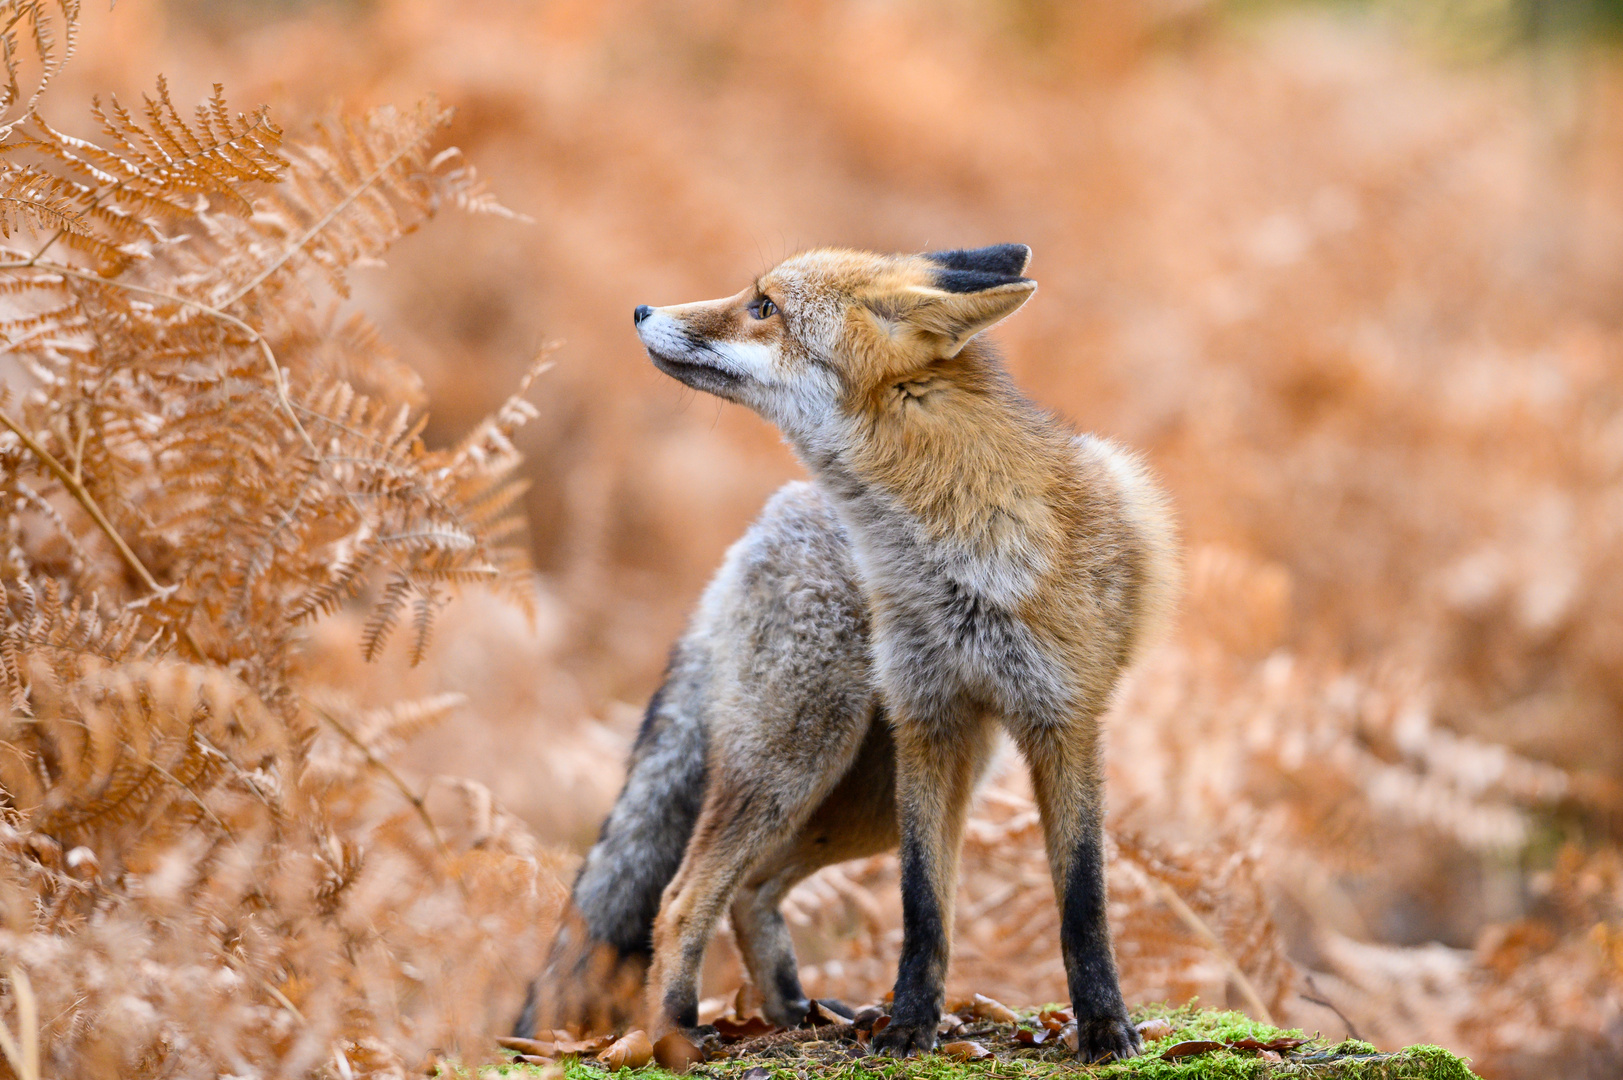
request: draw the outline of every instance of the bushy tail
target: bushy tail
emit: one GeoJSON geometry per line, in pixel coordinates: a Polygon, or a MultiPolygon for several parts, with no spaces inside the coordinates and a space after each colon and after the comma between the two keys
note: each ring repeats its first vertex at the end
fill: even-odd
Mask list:
{"type": "Polygon", "coordinates": [[[618,1027],[634,1017],[652,950],[652,931],[662,892],[678,870],[704,796],[707,734],[699,704],[699,690],[683,674],[679,656],[674,658],[667,680],[652,699],[631,755],[627,781],[575,881],[569,908],[559,925],[544,972],[531,985],[514,1034],[529,1038],[537,1029],[573,1026],[589,1030],[618,1027]]]}

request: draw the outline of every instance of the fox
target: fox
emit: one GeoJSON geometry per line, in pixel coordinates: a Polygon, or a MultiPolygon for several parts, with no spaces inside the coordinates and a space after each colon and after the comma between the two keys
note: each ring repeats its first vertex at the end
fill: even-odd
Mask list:
{"type": "Polygon", "coordinates": [[[1022,307],[1036,291],[1025,244],[913,254],[820,248],[793,255],[726,299],[634,310],[634,328],[654,367],[688,387],[749,408],[778,429],[811,477],[784,485],[725,556],[679,641],[633,745],[626,783],[580,870],[543,974],[534,983],[518,1028],[584,1022],[611,983],[637,994],[650,1028],[698,1035],[698,977],[709,941],[726,915],[767,1019],[795,1027],[810,1009],[780,904],[792,887],[825,865],[899,848],[903,936],[889,1024],[872,1036],[872,1052],[903,1057],[933,1049],[943,1008],[960,848],[972,796],[1004,731],[1028,765],[1060,916],[1060,945],[1082,1061],[1132,1057],[1143,1047],[1123,1000],[1106,913],[1101,720],[1124,673],[1168,623],[1181,578],[1171,505],[1138,457],[1104,438],[1077,432],[1020,393],[984,333],[1022,307]]]}

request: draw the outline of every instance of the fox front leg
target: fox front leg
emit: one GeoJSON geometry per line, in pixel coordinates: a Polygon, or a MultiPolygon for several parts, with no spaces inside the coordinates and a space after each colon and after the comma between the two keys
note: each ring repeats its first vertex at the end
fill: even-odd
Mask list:
{"type": "Polygon", "coordinates": [[[1088,718],[1068,730],[1049,728],[1016,734],[1029,767],[1043,825],[1047,852],[1061,913],[1060,941],[1078,1033],[1078,1058],[1086,1063],[1136,1056],[1142,1049],[1141,1037],[1127,1015],[1114,959],[1107,916],[1102,794],[1096,723],[1088,718]]]}
{"type": "Polygon", "coordinates": [[[903,939],[890,1024],[873,1036],[874,1052],[901,1058],[933,1049],[942,1010],[960,846],[974,783],[990,749],[990,726],[978,720],[959,725],[948,733],[925,730],[901,720],[895,726],[898,814],[901,831],[900,857],[903,912],[903,939]]]}

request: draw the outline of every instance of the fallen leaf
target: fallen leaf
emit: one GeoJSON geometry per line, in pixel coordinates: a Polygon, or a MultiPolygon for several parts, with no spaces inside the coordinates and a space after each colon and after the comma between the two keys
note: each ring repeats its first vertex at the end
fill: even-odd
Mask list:
{"type": "Polygon", "coordinates": [[[956,1015],[952,1013],[947,1013],[941,1017],[937,1027],[938,1036],[950,1035],[962,1029],[964,1025],[962,1020],[956,1015]]]}
{"type": "Polygon", "coordinates": [[[545,1040],[516,1037],[497,1037],[498,1044],[505,1049],[517,1052],[524,1055],[547,1058],[554,1056],[556,1052],[554,1040],[545,1040]]]}
{"type": "Polygon", "coordinates": [[[744,1017],[736,1015],[718,1017],[714,1024],[718,1034],[726,1041],[736,1041],[755,1038],[778,1031],[777,1026],[759,1016],[744,1017]]]}
{"type": "Polygon", "coordinates": [[[891,1017],[888,1015],[884,1015],[875,1020],[871,1030],[874,1035],[885,1029],[891,1023],[891,1017]]]}
{"type": "Polygon", "coordinates": [[[974,1015],[979,1018],[992,1020],[999,1023],[1013,1024],[1018,1022],[1018,1016],[1006,1006],[995,1000],[980,994],[975,994],[971,1008],[974,1015]]]}
{"type": "Polygon", "coordinates": [[[804,1022],[804,1026],[816,1027],[831,1024],[844,1024],[851,1021],[852,1017],[848,1015],[843,1015],[831,1008],[821,1000],[814,1000],[811,1004],[804,1022]]]}
{"type": "Polygon", "coordinates": [[[623,1069],[636,1069],[646,1066],[653,1057],[653,1047],[647,1034],[640,1029],[634,1029],[614,1042],[598,1056],[598,1060],[607,1065],[610,1071],[619,1071],[623,1069]]]}
{"type": "Polygon", "coordinates": [[[882,1007],[875,1005],[869,1005],[857,1011],[852,1021],[855,1028],[859,1030],[871,1030],[878,1019],[885,1015],[885,1011],[882,1007]]]}
{"type": "Polygon", "coordinates": [[[1284,1059],[1280,1053],[1272,1050],[1265,1049],[1259,1052],[1259,1059],[1273,1063],[1283,1063],[1284,1059]]]}
{"type": "Polygon", "coordinates": [[[1077,1052],[1079,1045],[1079,1037],[1077,1024],[1073,1021],[1064,1025],[1058,1036],[1064,1046],[1073,1053],[1077,1052]]]}
{"type": "Polygon", "coordinates": [[[972,1041],[956,1041],[943,1044],[940,1049],[943,1054],[964,1061],[977,1061],[991,1057],[993,1053],[979,1043],[972,1041]]]}
{"type": "Polygon", "coordinates": [[[1144,1021],[1136,1026],[1141,1037],[1146,1041],[1155,1041],[1169,1037],[1173,1032],[1173,1024],[1163,1017],[1144,1021]]]}
{"type": "Polygon", "coordinates": [[[1045,1009],[1040,1012],[1038,1018],[1045,1026],[1049,1026],[1051,1030],[1057,1030],[1066,1023],[1072,1022],[1075,1018],[1071,1008],[1059,1008],[1057,1009],[1045,1009]]]}
{"type": "Polygon", "coordinates": [[[705,1060],[703,1051],[679,1031],[672,1031],[655,1042],[653,1046],[653,1058],[659,1065],[676,1074],[685,1074],[692,1066],[705,1060]]]}
{"type": "Polygon", "coordinates": [[[1016,1040],[1023,1045],[1038,1046],[1049,1040],[1055,1032],[1044,1025],[1036,1029],[1022,1028],[1016,1032],[1016,1040]]]}
{"type": "Polygon", "coordinates": [[[758,1066],[753,1066],[748,1069],[740,1076],[739,1080],[769,1080],[772,1074],[770,1070],[764,1067],[758,1066]]]}
{"type": "Polygon", "coordinates": [[[1177,1043],[1170,1047],[1160,1055],[1163,1060],[1175,1060],[1190,1057],[1226,1048],[1223,1042],[1204,1040],[1192,1040],[1177,1043]]]}

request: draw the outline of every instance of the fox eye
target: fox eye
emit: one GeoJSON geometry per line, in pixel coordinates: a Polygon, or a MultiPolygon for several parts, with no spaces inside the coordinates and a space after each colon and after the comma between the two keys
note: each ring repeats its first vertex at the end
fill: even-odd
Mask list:
{"type": "Polygon", "coordinates": [[[777,306],[770,298],[761,297],[754,306],[752,312],[757,319],[765,320],[778,312],[777,306]]]}

